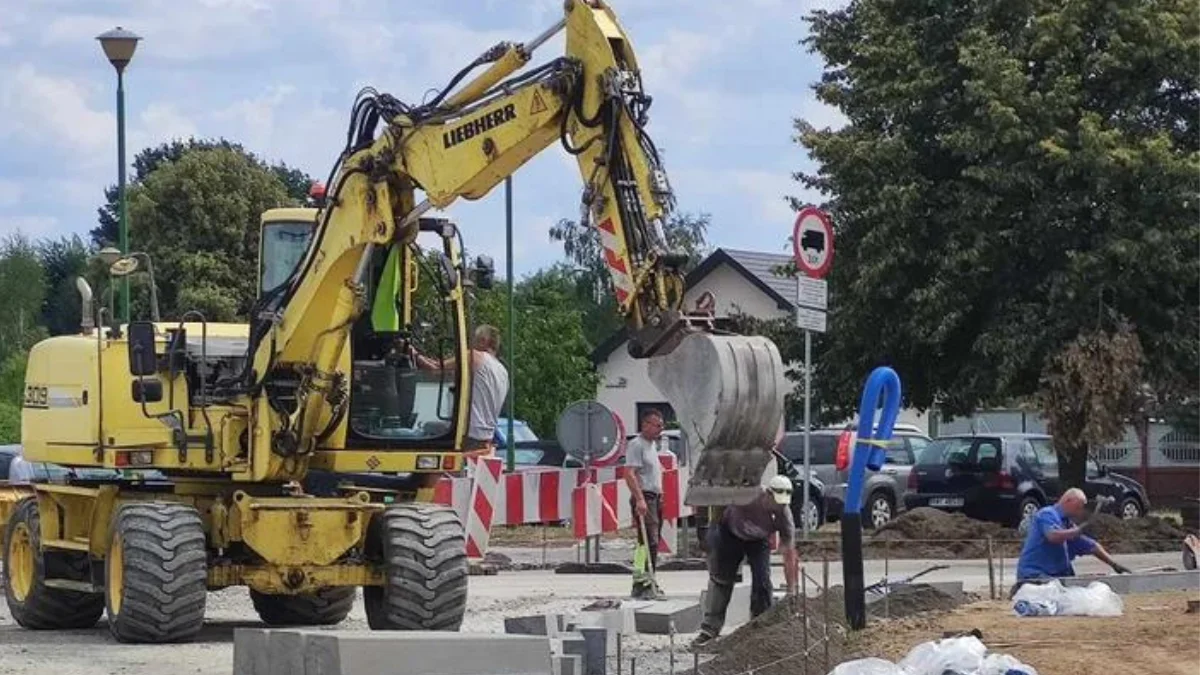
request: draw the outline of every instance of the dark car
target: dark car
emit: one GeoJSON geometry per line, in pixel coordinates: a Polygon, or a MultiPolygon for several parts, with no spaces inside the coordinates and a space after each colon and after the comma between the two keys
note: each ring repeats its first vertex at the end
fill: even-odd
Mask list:
{"type": "MultiPolygon", "coordinates": [[[[909,475],[909,490],[905,500],[907,508],[926,506],[949,511],[960,511],[971,517],[1021,527],[1039,507],[1055,502],[1064,490],[1051,437],[1041,434],[1003,433],[946,436],[936,440],[918,455],[916,464],[909,475]]],[[[1126,518],[1140,517],[1148,511],[1149,503],[1144,487],[1132,478],[1112,473],[1089,457],[1084,490],[1091,501],[1100,494],[1114,499],[1102,511],[1126,518]]]]}

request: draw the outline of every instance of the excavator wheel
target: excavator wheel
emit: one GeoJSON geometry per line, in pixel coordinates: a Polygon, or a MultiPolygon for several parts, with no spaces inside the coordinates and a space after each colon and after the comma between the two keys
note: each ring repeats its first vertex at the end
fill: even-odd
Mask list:
{"type": "Polygon", "coordinates": [[[17,623],[27,629],[38,630],[90,628],[96,624],[104,610],[103,594],[49,587],[45,584],[47,577],[81,581],[89,579],[89,562],[86,556],[67,552],[55,552],[47,557],[41,549],[39,514],[36,498],[26,498],[16,506],[7,524],[4,549],[5,596],[9,610],[17,623]]]}
{"type": "Polygon", "coordinates": [[[468,576],[465,530],[457,513],[452,507],[409,503],[391,506],[373,519],[369,532],[370,544],[369,550],[382,564],[386,577],[384,585],[364,587],[364,603],[369,625],[374,630],[458,631],[466,611],[468,576]]]}
{"type": "Polygon", "coordinates": [[[309,594],[289,595],[276,595],[264,593],[251,589],[250,596],[256,611],[263,622],[273,626],[324,626],[337,625],[345,619],[353,607],[356,595],[356,586],[325,588],[309,594]]]}
{"type": "Polygon", "coordinates": [[[119,642],[140,643],[164,643],[185,641],[194,637],[203,626],[207,591],[207,561],[206,542],[200,515],[194,507],[177,503],[148,502],[123,504],[117,509],[111,530],[106,566],[106,602],[110,632],[119,642]]]}

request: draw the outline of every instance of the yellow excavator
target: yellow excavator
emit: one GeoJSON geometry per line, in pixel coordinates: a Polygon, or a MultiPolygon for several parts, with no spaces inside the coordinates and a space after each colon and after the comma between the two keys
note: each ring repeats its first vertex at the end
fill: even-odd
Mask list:
{"type": "MultiPolygon", "coordinates": [[[[347,615],[361,586],[370,627],[379,630],[458,630],[466,608],[468,571],[464,527],[455,510],[431,502],[438,477],[462,470],[471,383],[471,368],[455,367],[433,373],[413,367],[413,348],[469,363],[468,294],[492,275],[486,259],[466,262],[461,234],[454,222],[428,215],[460,199],[477,200],[535,155],[556,144],[577,160],[583,181],[583,218],[599,231],[620,312],[627,322],[631,356],[647,361],[650,375],[679,415],[691,448],[698,448],[686,501],[697,506],[728,504],[757,490],[769,463],[786,387],[778,349],[767,339],[726,334],[715,329],[712,313],[683,307],[685,256],[670,251],[661,230],[674,200],[660,157],[646,130],[649,101],[630,42],[611,9],[600,0],[566,0],[562,20],[527,44],[500,43],[472,62],[430,101],[414,105],[368,88],[359,95],[322,203],[315,208],[273,210],[262,217],[259,292],[247,325],[211,322],[194,310],[173,321],[115,321],[81,280],[85,316],[80,334],[46,338],[29,352],[21,441],[26,460],[115,472],[59,484],[7,487],[0,496],[4,527],[4,593],[15,621],[29,630],[91,627],[103,616],[118,641],[152,643],[186,640],[196,635],[203,623],[207,590],[247,585],[260,618],[271,625],[335,625],[347,615]],[[385,504],[353,486],[318,495],[303,486],[317,471],[332,475],[390,472],[407,482],[401,500],[385,504]],[[529,68],[534,50],[565,30],[565,55],[529,68]],[[166,481],[128,479],[140,471],[160,472],[166,481]]],[[[110,268],[119,277],[139,268],[136,258],[122,258],[110,268]]]]}

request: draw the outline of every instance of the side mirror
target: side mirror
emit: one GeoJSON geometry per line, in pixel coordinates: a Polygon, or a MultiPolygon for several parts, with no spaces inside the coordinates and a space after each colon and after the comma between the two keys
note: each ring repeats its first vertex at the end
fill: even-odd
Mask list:
{"type": "Polygon", "coordinates": [[[492,257],[480,255],[475,259],[471,273],[473,282],[476,287],[486,290],[491,289],[494,285],[494,263],[492,257]]]}
{"type": "Polygon", "coordinates": [[[134,376],[143,376],[154,375],[157,371],[157,359],[155,353],[155,328],[153,322],[135,321],[128,324],[128,349],[130,374],[134,376]]]}

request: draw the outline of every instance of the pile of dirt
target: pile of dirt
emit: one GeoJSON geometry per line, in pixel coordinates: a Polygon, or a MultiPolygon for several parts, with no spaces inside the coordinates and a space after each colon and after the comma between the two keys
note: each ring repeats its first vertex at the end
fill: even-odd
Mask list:
{"type": "Polygon", "coordinates": [[[1107,514],[1097,514],[1087,522],[1084,532],[1101,543],[1105,549],[1112,553],[1170,552],[1179,550],[1186,535],[1185,531],[1171,521],[1152,516],[1126,520],[1107,514]]]}
{"type": "Polygon", "coordinates": [[[1017,531],[996,523],[973,519],[963,514],[946,512],[931,508],[919,507],[906,512],[878,529],[870,539],[873,548],[885,547],[892,557],[929,557],[982,558],[988,555],[988,539],[1001,544],[1020,540],[1020,535],[1017,531]]]}
{"type": "MultiPolygon", "coordinates": [[[[848,623],[844,612],[844,595],[841,587],[834,587],[824,596],[809,598],[792,604],[787,601],[779,602],[766,612],[714,643],[710,650],[717,655],[699,667],[699,675],[734,675],[752,671],[757,675],[789,675],[800,672],[825,673],[846,656],[848,623]],[[826,633],[828,625],[828,651],[822,643],[826,633]],[[807,619],[807,641],[805,637],[805,619],[807,619]],[[807,659],[803,653],[807,645],[807,659]]],[[[954,608],[958,603],[955,598],[930,586],[916,584],[895,588],[888,600],[887,614],[893,619],[931,611],[942,611],[954,608]]],[[[881,600],[867,605],[869,619],[882,619],[885,610],[881,600]]]]}

